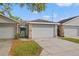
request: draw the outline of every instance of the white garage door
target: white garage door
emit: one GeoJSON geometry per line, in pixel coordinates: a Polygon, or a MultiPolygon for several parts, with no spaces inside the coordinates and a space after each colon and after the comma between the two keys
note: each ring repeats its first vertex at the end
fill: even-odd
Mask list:
{"type": "Polygon", "coordinates": [[[65,26],[64,29],[64,36],[71,37],[77,37],[79,34],[78,35],[79,31],[78,33],[78,28],[69,26],[70,27],[65,26]]]}
{"type": "Polygon", "coordinates": [[[54,29],[54,26],[52,25],[32,25],[32,38],[50,38],[54,37],[54,31],[55,33],[54,29]]]}
{"type": "Polygon", "coordinates": [[[0,39],[3,39],[14,38],[15,32],[14,28],[15,29],[14,27],[0,27],[0,39]]]}

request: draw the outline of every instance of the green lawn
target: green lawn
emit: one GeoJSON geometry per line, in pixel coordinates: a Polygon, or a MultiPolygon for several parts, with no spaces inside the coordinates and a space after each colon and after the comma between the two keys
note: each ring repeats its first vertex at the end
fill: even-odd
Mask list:
{"type": "Polygon", "coordinates": [[[62,39],[73,42],[78,43],[79,43],[79,39],[77,38],[69,38],[66,37],[62,38],[62,39]]]}
{"type": "Polygon", "coordinates": [[[10,51],[10,54],[8,55],[21,56],[35,56],[40,55],[40,54],[42,50],[42,49],[36,42],[31,40],[32,41],[25,41],[15,40],[13,43],[12,47],[10,51]]]}

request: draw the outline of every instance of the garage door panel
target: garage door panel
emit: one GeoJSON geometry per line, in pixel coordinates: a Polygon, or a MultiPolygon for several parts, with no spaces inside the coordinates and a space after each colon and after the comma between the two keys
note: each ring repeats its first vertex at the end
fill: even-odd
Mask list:
{"type": "Polygon", "coordinates": [[[75,29],[65,29],[64,31],[64,35],[67,36],[77,36],[77,30],[75,29]]]}
{"type": "Polygon", "coordinates": [[[0,39],[5,39],[10,38],[14,38],[15,28],[16,27],[0,27],[0,39]]]}
{"type": "Polygon", "coordinates": [[[43,25],[44,26],[40,25],[38,26],[34,25],[36,26],[33,25],[32,28],[32,38],[50,38],[54,37],[54,30],[53,26],[49,26],[43,25]]]}
{"type": "Polygon", "coordinates": [[[78,28],[74,27],[70,26],[72,27],[69,26],[70,27],[65,26],[67,27],[64,27],[64,36],[73,37],[79,36],[78,35],[78,28]]]}

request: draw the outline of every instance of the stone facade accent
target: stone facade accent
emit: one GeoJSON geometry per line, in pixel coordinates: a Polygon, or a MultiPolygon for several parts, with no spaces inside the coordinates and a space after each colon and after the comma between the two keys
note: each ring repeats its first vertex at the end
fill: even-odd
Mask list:
{"type": "Polygon", "coordinates": [[[19,39],[20,37],[20,24],[18,23],[16,23],[16,27],[15,30],[16,30],[14,39],[19,39]]]}
{"type": "Polygon", "coordinates": [[[28,24],[28,28],[29,34],[28,32],[29,36],[28,34],[29,39],[32,39],[32,24],[30,23],[28,24]]]}
{"type": "Polygon", "coordinates": [[[19,33],[20,31],[19,26],[20,28],[20,24],[17,23],[16,26],[17,24],[17,29],[16,33],[19,33]]]}
{"type": "Polygon", "coordinates": [[[64,37],[64,27],[61,23],[59,26],[58,24],[58,36],[63,37],[64,37]]]}

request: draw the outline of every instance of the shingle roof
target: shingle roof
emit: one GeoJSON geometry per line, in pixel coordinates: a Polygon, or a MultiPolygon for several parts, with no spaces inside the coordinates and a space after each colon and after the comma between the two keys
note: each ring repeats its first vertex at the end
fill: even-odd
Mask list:
{"type": "Polygon", "coordinates": [[[75,17],[71,17],[60,21],[57,23],[64,23],[77,17],[79,17],[79,16],[73,16],[75,17]]]}
{"type": "Polygon", "coordinates": [[[29,22],[44,22],[53,23],[53,21],[50,21],[42,19],[35,19],[37,20],[33,20],[29,22]]]}

